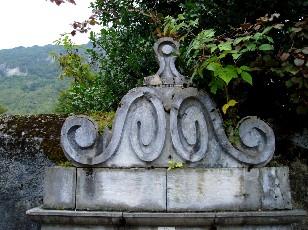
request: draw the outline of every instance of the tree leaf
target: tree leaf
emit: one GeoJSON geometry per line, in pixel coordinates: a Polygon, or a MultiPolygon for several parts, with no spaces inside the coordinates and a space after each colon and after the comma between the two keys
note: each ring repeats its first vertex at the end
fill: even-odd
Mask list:
{"type": "Polygon", "coordinates": [[[250,71],[252,69],[249,67],[244,65],[240,67],[241,70],[246,71],[250,71]]]}
{"type": "Polygon", "coordinates": [[[272,45],[270,44],[263,44],[259,46],[259,50],[267,51],[268,50],[273,50],[274,49],[272,45]]]}
{"type": "Polygon", "coordinates": [[[227,110],[230,106],[235,106],[235,104],[239,103],[237,101],[232,99],[233,100],[228,101],[228,103],[223,106],[222,109],[223,113],[226,114],[227,110]]]}
{"type": "Polygon", "coordinates": [[[252,78],[250,74],[247,72],[243,72],[242,71],[241,76],[243,80],[251,85],[254,84],[252,82],[252,78]]]}
{"type": "Polygon", "coordinates": [[[243,41],[243,37],[238,37],[240,38],[236,38],[233,43],[233,45],[236,45],[242,41],[243,41]]]}
{"type": "Polygon", "coordinates": [[[262,34],[265,34],[269,32],[272,28],[272,26],[270,26],[266,27],[263,31],[262,34]]]}
{"type": "Polygon", "coordinates": [[[184,20],[186,18],[182,15],[184,14],[179,14],[178,17],[180,20],[184,20]]]}
{"type": "Polygon", "coordinates": [[[234,53],[236,54],[232,54],[233,59],[236,60],[242,55],[239,53],[234,53]]]}
{"type": "Polygon", "coordinates": [[[218,46],[219,50],[222,51],[228,50],[232,50],[231,44],[233,43],[231,42],[222,42],[224,43],[220,43],[218,46]]]}

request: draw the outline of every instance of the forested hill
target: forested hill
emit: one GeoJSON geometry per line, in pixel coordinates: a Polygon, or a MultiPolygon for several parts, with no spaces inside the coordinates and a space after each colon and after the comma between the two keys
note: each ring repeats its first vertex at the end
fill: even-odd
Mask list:
{"type": "Polygon", "coordinates": [[[46,78],[53,78],[58,75],[58,69],[50,55],[50,52],[63,52],[63,50],[60,46],[52,45],[41,46],[25,47],[18,47],[11,49],[6,49],[0,50],[0,76],[25,75],[35,75],[40,76],[46,78]]]}
{"type": "Polygon", "coordinates": [[[60,46],[52,45],[45,45],[47,46],[19,47],[11,49],[6,49],[0,50],[0,103],[9,109],[7,113],[12,114],[26,114],[49,113],[51,114],[59,96],[59,91],[68,87],[69,83],[68,79],[64,80],[58,80],[59,71],[58,67],[49,53],[54,52],[59,53],[65,51],[60,46]]]}

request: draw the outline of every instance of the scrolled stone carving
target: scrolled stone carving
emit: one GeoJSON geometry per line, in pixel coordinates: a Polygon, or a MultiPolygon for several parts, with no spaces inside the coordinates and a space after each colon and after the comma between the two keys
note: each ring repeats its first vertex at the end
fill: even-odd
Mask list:
{"type": "Polygon", "coordinates": [[[259,165],[264,165],[270,161],[273,155],[275,148],[275,138],[273,130],[263,121],[255,117],[245,117],[240,121],[238,125],[239,135],[239,142],[236,143],[236,149],[229,146],[225,147],[230,150],[230,154],[242,162],[250,164],[259,165]]]}
{"type": "Polygon", "coordinates": [[[207,150],[208,140],[208,133],[206,116],[204,107],[202,103],[198,99],[194,97],[190,97],[184,98],[178,95],[178,96],[174,98],[173,104],[170,115],[170,129],[173,145],[179,155],[188,161],[194,162],[198,161],[203,158],[207,150]]]}
{"type": "Polygon", "coordinates": [[[155,160],[161,153],[165,141],[166,131],[166,124],[165,113],[164,108],[161,102],[156,96],[149,94],[145,94],[145,97],[139,98],[138,107],[134,111],[134,116],[132,117],[130,135],[131,146],[140,159],[147,162],[155,160]]]}
{"type": "Polygon", "coordinates": [[[61,143],[64,150],[65,156],[73,162],[79,162],[84,165],[88,159],[89,164],[91,159],[95,156],[98,148],[98,128],[96,123],[90,118],[86,116],[72,116],[67,118],[61,130],[61,143]]]}
{"type": "Polygon", "coordinates": [[[96,166],[104,164],[104,166],[127,167],[133,165],[139,167],[148,165],[162,167],[166,167],[169,158],[178,155],[180,161],[187,162],[190,168],[200,164],[206,167],[239,167],[251,165],[258,166],[264,165],[269,162],[273,155],[275,147],[275,138],[272,129],[264,122],[254,117],[247,117],[240,122],[238,127],[239,133],[239,142],[233,146],[229,141],[223,128],[223,121],[215,104],[207,93],[191,87],[184,87],[185,77],[177,71],[174,64],[179,44],[171,38],[163,38],[156,42],[154,47],[160,67],[156,75],[148,77],[145,81],[148,87],[144,87],[132,89],[128,94],[124,96],[117,111],[112,132],[105,128],[103,135],[99,135],[97,126],[93,120],[85,116],[74,116],[67,119],[61,131],[61,143],[67,157],[76,165],[96,166]],[[109,159],[118,152],[118,149],[122,150],[119,154],[124,154],[123,160],[117,154],[113,159],[109,159]],[[170,121],[166,119],[170,117],[170,121]]]}
{"type": "Polygon", "coordinates": [[[173,145],[178,155],[191,162],[196,162],[203,158],[206,154],[209,134],[209,130],[214,133],[218,142],[223,148],[227,154],[229,154],[242,163],[252,165],[264,165],[269,162],[273,155],[275,148],[275,138],[272,129],[263,121],[254,117],[248,117],[241,120],[238,127],[239,131],[239,137],[240,141],[234,147],[229,141],[223,128],[223,121],[214,103],[207,93],[192,88],[182,89],[182,92],[174,95],[170,115],[170,129],[173,145]]]}
{"type": "Polygon", "coordinates": [[[67,119],[62,128],[61,133],[61,143],[66,156],[76,165],[98,165],[103,163],[116,153],[121,140],[122,136],[125,131],[124,125],[127,121],[131,123],[129,127],[131,146],[139,158],[144,161],[153,161],[160,155],[165,141],[166,129],[166,122],[164,108],[161,102],[154,93],[154,90],[149,88],[139,88],[131,90],[122,100],[121,105],[117,111],[112,134],[107,128],[102,135],[99,135],[96,123],[90,118],[86,116],[72,116],[67,119]]]}

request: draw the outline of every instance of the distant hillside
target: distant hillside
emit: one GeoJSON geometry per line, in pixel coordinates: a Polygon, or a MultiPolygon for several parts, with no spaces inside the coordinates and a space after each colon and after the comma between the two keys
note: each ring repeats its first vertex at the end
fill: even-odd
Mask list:
{"type": "Polygon", "coordinates": [[[60,47],[55,45],[47,45],[42,47],[36,46],[26,48],[22,47],[0,50],[0,104],[2,104],[9,108],[8,114],[25,114],[52,113],[53,108],[57,102],[59,96],[59,92],[69,86],[69,80],[67,79],[63,81],[58,79],[59,71],[58,66],[50,56],[50,52],[60,53],[65,51],[60,47]]]}

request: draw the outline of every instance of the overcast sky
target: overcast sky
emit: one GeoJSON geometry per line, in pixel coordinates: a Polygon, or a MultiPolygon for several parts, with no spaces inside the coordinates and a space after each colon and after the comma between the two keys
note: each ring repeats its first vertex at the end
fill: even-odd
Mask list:
{"type": "MultiPolygon", "coordinates": [[[[45,0],[0,0],[0,21],[1,25],[0,38],[0,49],[6,49],[21,46],[27,47],[35,45],[44,46],[42,45],[52,44],[55,40],[59,38],[61,34],[72,31],[70,25],[75,21],[82,21],[88,18],[91,14],[91,9],[88,8],[90,4],[91,0],[75,0],[76,5],[65,3],[58,6],[55,4],[45,0]]],[[[72,40],[78,44],[82,44],[87,43],[89,34],[81,35],[79,32],[72,40]]]]}

